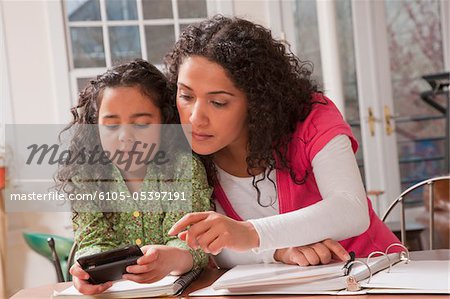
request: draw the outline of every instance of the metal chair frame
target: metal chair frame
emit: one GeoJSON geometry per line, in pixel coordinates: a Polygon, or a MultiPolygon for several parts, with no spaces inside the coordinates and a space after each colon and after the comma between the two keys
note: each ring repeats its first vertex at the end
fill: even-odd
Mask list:
{"type": "Polygon", "coordinates": [[[409,188],[403,192],[394,200],[385,213],[382,218],[383,223],[389,215],[392,210],[400,203],[401,205],[401,213],[400,217],[401,229],[401,240],[404,245],[405,244],[406,238],[405,211],[404,200],[407,195],[418,188],[429,184],[428,198],[429,202],[429,225],[430,229],[429,240],[430,250],[434,249],[433,248],[434,238],[434,190],[433,186],[434,182],[439,181],[446,180],[450,180],[450,175],[446,175],[425,180],[414,185],[409,188]]]}

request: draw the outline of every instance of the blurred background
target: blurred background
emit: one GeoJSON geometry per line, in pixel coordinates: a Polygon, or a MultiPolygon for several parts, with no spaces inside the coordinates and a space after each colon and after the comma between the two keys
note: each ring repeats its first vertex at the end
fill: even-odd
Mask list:
{"type": "MultiPolygon", "coordinates": [[[[352,128],[360,144],[357,159],[366,188],[378,215],[382,215],[401,191],[427,178],[449,173],[448,73],[450,69],[450,5],[448,0],[179,0],[4,0],[0,1],[1,88],[0,173],[0,186],[20,191],[20,183],[14,183],[14,165],[5,165],[5,124],[64,124],[70,121],[69,109],[77,101],[77,94],[89,80],[113,65],[140,57],[162,67],[162,59],[184,27],[218,13],[245,18],[269,28],[275,37],[290,43],[290,48],[300,59],[313,62],[314,70],[313,77],[322,87],[326,95],[333,99],[352,128]]],[[[0,200],[0,242],[0,291],[9,296],[21,289],[57,282],[55,270],[49,261],[29,248],[23,238],[23,232],[41,232],[72,238],[71,215],[66,213],[6,213],[0,200]]],[[[416,223],[425,210],[423,189],[411,194],[407,202],[407,213],[416,223]]]]}

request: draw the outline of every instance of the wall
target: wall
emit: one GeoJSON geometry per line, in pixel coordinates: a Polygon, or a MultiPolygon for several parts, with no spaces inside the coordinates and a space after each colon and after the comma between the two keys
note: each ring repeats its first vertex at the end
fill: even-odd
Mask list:
{"type": "MultiPolygon", "coordinates": [[[[48,124],[66,122],[69,116],[68,109],[70,103],[67,74],[59,74],[54,71],[65,67],[60,63],[67,61],[66,52],[54,53],[55,49],[65,48],[63,31],[63,27],[59,28],[52,27],[55,22],[48,14],[53,11],[60,9],[60,3],[56,1],[2,1],[1,6],[4,50],[2,54],[2,122],[22,124],[48,124]]],[[[51,263],[28,248],[23,239],[22,232],[27,231],[43,232],[71,236],[71,227],[70,214],[64,213],[9,213],[8,219],[7,250],[8,254],[7,271],[7,294],[11,295],[20,289],[56,282],[56,275],[51,263]]],[[[62,25],[62,13],[59,21],[62,25]]],[[[21,186],[16,186],[19,191],[21,186]]]]}

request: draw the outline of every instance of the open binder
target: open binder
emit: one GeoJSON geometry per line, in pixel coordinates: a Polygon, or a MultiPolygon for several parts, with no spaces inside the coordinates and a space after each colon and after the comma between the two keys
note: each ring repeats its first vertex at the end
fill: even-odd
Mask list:
{"type": "Polygon", "coordinates": [[[450,260],[411,260],[408,250],[401,244],[395,243],[388,247],[385,252],[375,251],[366,258],[357,259],[349,263],[336,263],[327,265],[303,267],[283,264],[269,264],[243,265],[237,266],[227,272],[209,287],[189,294],[191,296],[247,295],[278,294],[324,294],[337,295],[387,293],[413,293],[450,294],[450,260]],[[402,247],[404,251],[397,253],[389,253],[393,247],[402,247]]]}

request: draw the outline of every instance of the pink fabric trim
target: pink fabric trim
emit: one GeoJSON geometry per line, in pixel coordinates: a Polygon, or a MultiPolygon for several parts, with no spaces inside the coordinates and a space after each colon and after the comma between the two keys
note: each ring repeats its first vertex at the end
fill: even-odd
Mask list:
{"type": "Polygon", "coordinates": [[[277,188],[279,207],[279,213],[281,214],[285,213],[294,209],[293,204],[292,206],[293,201],[286,199],[290,198],[289,179],[286,174],[288,173],[286,172],[277,170],[277,188]]]}
{"type": "Polygon", "coordinates": [[[322,135],[320,139],[316,142],[314,144],[309,154],[309,161],[313,161],[313,160],[319,151],[320,152],[325,146],[327,144],[335,137],[342,134],[348,136],[351,142],[352,149],[354,153],[356,153],[358,148],[358,144],[351,131],[348,126],[342,125],[343,126],[338,126],[328,131],[327,132],[326,134],[322,135]]]}

